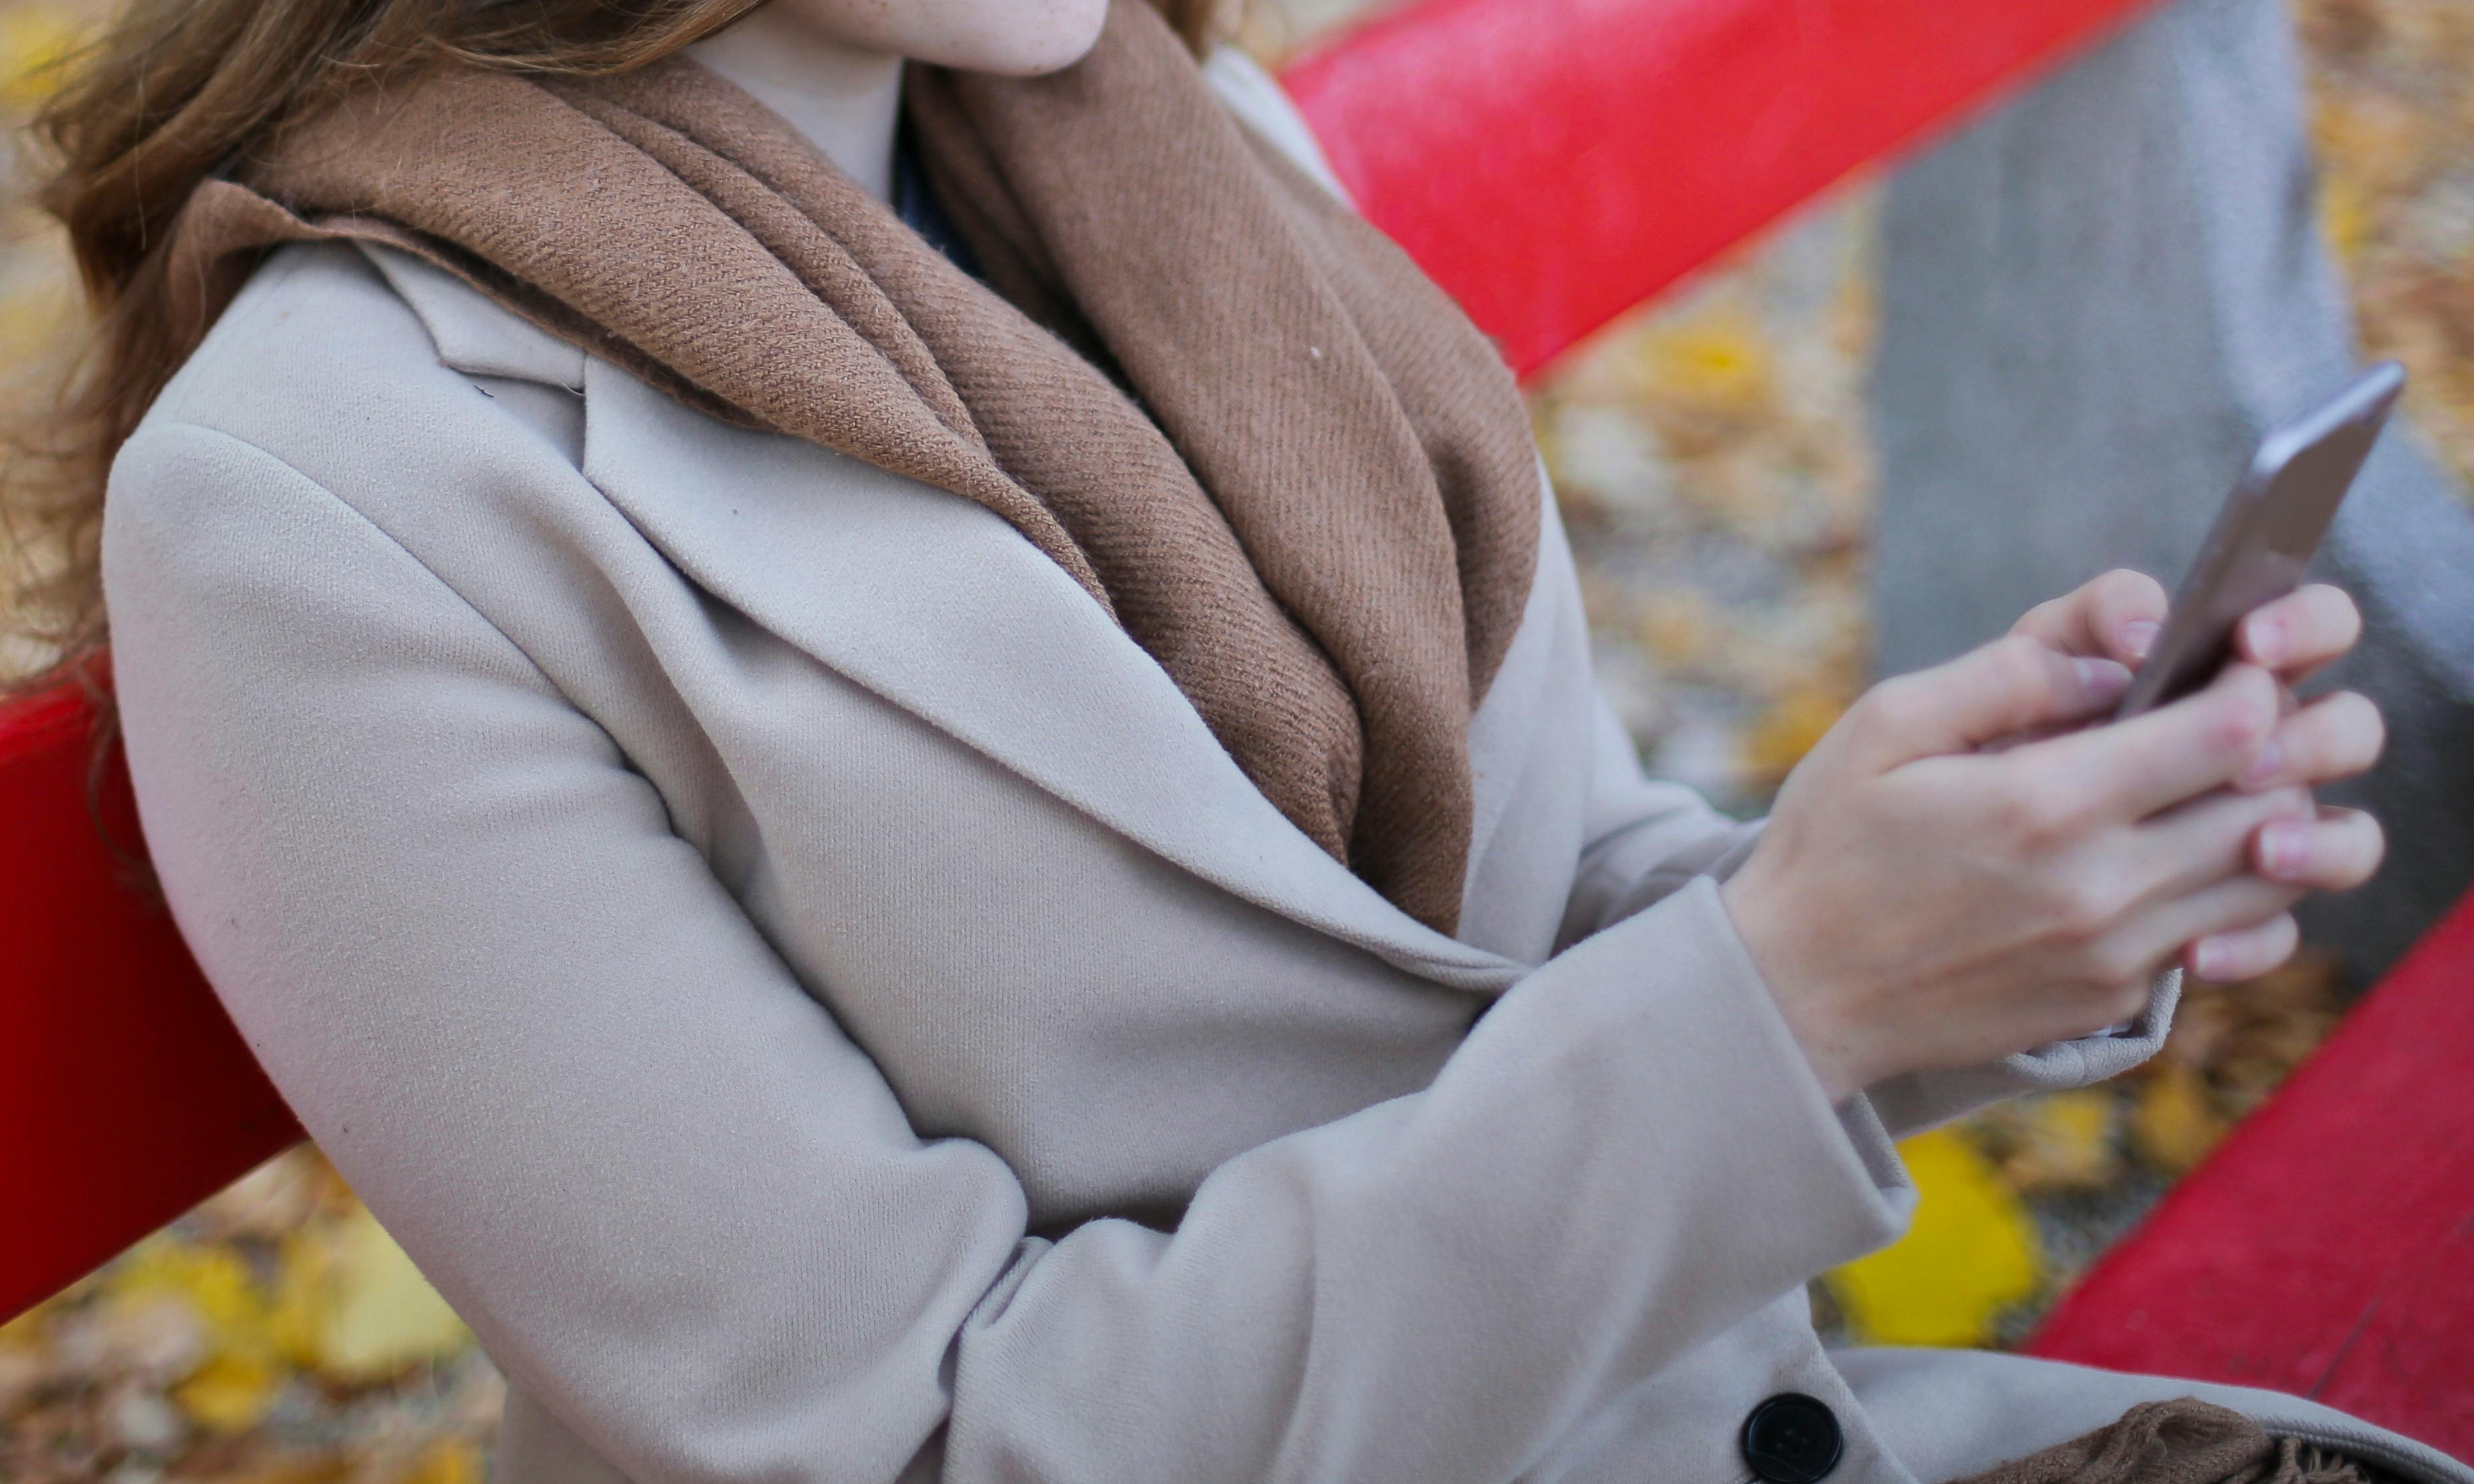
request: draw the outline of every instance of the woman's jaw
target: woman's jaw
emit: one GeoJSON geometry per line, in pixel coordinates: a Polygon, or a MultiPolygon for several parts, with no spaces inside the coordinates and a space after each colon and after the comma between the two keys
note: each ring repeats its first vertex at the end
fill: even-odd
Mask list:
{"type": "Polygon", "coordinates": [[[1104,21],[1107,0],[770,0],[729,28],[691,46],[690,54],[778,113],[859,184],[881,200],[889,200],[904,60],[964,69],[1028,77],[1072,65],[1091,49],[1104,21]]]}
{"type": "Polygon", "coordinates": [[[772,18],[776,26],[807,32],[815,38],[853,49],[895,56],[946,67],[1016,76],[1031,76],[1059,70],[1081,59],[1096,42],[1105,19],[1108,0],[769,0],[756,14],[772,18]]]}

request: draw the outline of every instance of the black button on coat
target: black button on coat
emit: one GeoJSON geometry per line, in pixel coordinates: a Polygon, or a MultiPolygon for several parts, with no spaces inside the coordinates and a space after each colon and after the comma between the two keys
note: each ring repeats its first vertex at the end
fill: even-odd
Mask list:
{"type": "Polygon", "coordinates": [[[1754,1474],[1767,1484],[1815,1484],[1832,1472],[1841,1458],[1843,1438],[1839,1424],[1830,1406],[1807,1395],[1789,1393],[1770,1397],[1748,1415],[1740,1438],[1741,1452],[1754,1474]]]}

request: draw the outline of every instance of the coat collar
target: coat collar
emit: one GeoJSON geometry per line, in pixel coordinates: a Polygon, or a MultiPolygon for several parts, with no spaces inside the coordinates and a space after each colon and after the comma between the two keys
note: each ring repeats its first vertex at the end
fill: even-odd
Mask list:
{"type": "Polygon", "coordinates": [[[965,499],[789,437],[737,430],[681,405],[618,369],[594,358],[585,364],[585,474],[687,578],[789,644],[1173,864],[1243,898],[1372,952],[1398,966],[1461,988],[1500,988],[1518,969],[1512,961],[1433,931],[1399,911],[1293,826],[1241,771],[1170,678],[1068,575],[996,515],[965,499]]]}
{"type": "MultiPolygon", "coordinates": [[[[1163,669],[1057,568],[998,517],[969,501],[794,439],[738,430],[693,411],[506,311],[444,271],[400,252],[363,248],[428,329],[444,362],[464,372],[563,386],[585,400],[584,473],[683,573],[782,639],[1173,864],[1244,899],[1368,950],[1403,969],[1459,988],[1500,990],[1522,971],[1513,961],[1438,933],[1405,914],[1303,835],[1245,776],[1163,669]]],[[[1338,189],[1307,134],[1268,78],[1222,56],[1214,82],[1235,109],[1250,125],[1298,136],[1275,140],[1338,189]]]]}

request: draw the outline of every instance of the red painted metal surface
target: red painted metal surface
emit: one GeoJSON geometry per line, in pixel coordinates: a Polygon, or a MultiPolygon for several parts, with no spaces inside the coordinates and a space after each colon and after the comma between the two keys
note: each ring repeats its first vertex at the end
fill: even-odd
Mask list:
{"type": "Polygon", "coordinates": [[[128,775],[115,747],[94,807],[88,807],[92,713],[82,691],[66,687],[0,709],[0,1319],[19,1312],[302,1135],[203,980],[165,911],[106,841],[138,842],[128,775]]]}
{"type": "Polygon", "coordinates": [[[2474,1458],[2474,896],[2468,897],[2350,1014],[2321,1050],[2064,1299],[2028,1348],[2035,1353],[2112,1368],[2260,1386],[2311,1397],[2467,1458],[2474,1458]]]}
{"type": "Polygon", "coordinates": [[[1860,165],[1897,149],[2142,7],[2140,0],[1428,0],[1390,13],[1289,67],[1283,79],[1364,209],[1463,304],[1525,377],[1599,326],[1650,297],[1860,165]]]}

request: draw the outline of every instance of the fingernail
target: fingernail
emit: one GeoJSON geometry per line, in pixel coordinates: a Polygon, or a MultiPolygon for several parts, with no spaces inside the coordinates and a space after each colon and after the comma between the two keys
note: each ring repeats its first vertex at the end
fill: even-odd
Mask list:
{"type": "Polygon", "coordinates": [[[2266,784],[2277,776],[2284,763],[2281,745],[2272,737],[2240,776],[2238,783],[2243,787],[2251,788],[2266,784]]]}
{"type": "Polygon", "coordinates": [[[2260,848],[2264,869],[2271,877],[2289,879],[2300,873],[2307,864],[2309,850],[2309,828],[2305,824],[2291,822],[2275,822],[2263,827],[2260,848]]]}
{"type": "Polygon", "coordinates": [[[2107,660],[2074,656],[2073,664],[2083,693],[2092,703],[2100,704],[2117,696],[2127,688],[2130,673],[2122,665],[2107,660]]]}
{"type": "Polygon", "coordinates": [[[2204,980],[2217,980],[2226,961],[2226,950],[2217,939],[2207,938],[2195,943],[2192,950],[2192,968],[2195,976],[2204,980]]]}
{"type": "Polygon", "coordinates": [[[2122,651],[2133,661],[2144,659],[2152,647],[2161,626],[2157,621],[2144,620],[2127,620],[2121,626],[2119,637],[2122,651]]]}
{"type": "Polygon", "coordinates": [[[2245,636],[2252,658],[2261,665],[2272,667],[2283,661],[2287,653],[2287,637],[2284,624],[2276,620],[2255,617],[2245,623],[2245,636]]]}

